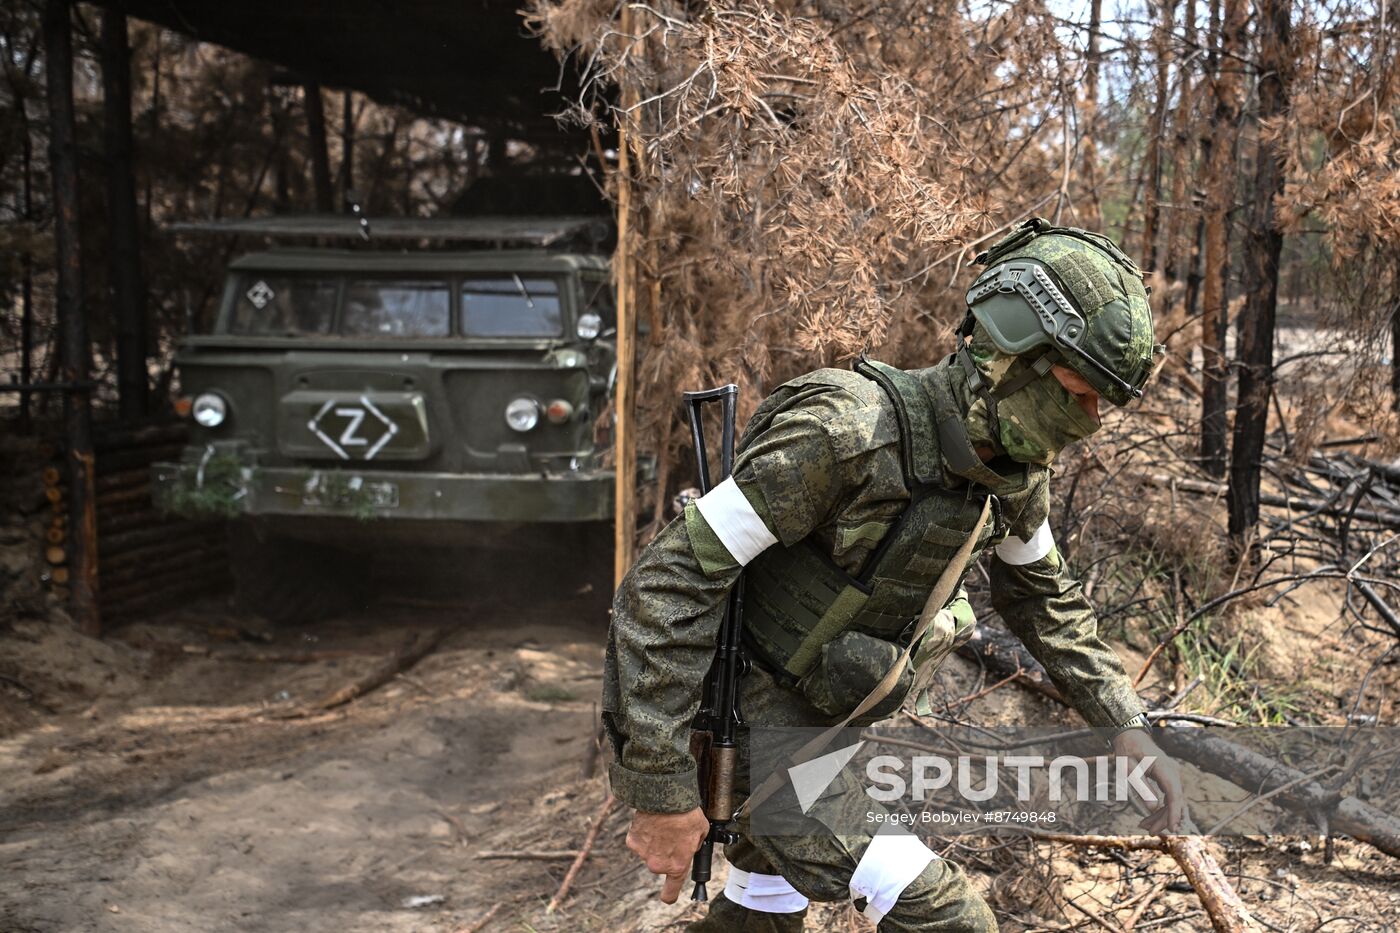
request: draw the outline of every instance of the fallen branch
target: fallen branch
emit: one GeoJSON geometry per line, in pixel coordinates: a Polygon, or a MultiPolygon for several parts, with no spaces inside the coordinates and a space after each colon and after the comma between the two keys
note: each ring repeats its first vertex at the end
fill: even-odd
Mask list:
{"type": "Polygon", "coordinates": [[[1192,836],[1167,836],[1167,849],[1183,871],[1205,908],[1217,933],[1234,933],[1262,930],[1225,876],[1218,863],[1206,847],[1204,839],[1192,836]]]}
{"type": "MultiPolygon", "coordinates": [[[[413,638],[407,644],[377,667],[350,683],[306,704],[299,704],[293,701],[246,711],[222,721],[233,722],[257,720],[266,718],[276,720],[300,720],[328,713],[377,689],[410,669],[433,651],[445,638],[449,630],[444,627],[413,638]]],[[[410,681],[426,692],[426,688],[415,681],[410,681]]],[[[341,712],[329,715],[345,715],[341,712]]]]}
{"type": "Polygon", "coordinates": [[[559,888],[546,908],[546,915],[553,914],[567,896],[583,864],[593,849],[604,822],[616,803],[615,798],[609,793],[597,813],[581,848],[567,872],[559,888]]]}
{"type": "Polygon", "coordinates": [[[1325,449],[1349,446],[1353,446],[1370,444],[1376,442],[1380,439],[1378,434],[1373,433],[1368,433],[1354,437],[1322,441],[1317,445],[1319,449],[1325,449]]]}
{"type": "Polygon", "coordinates": [[[959,698],[953,701],[953,705],[961,706],[986,696],[1003,686],[1021,677],[1025,672],[1019,669],[1000,680],[971,694],[959,698]]]}
{"type": "Polygon", "coordinates": [[[1371,585],[1362,580],[1354,580],[1353,584],[1360,593],[1373,607],[1386,623],[1390,626],[1397,636],[1400,636],[1400,616],[1381,597],[1371,585]]]}
{"type": "Polygon", "coordinates": [[[1138,686],[1149,671],[1152,665],[1169,644],[1194,622],[1225,603],[1244,595],[1260,590],[1305,580],[1338,579],[1349,579],[1348,574],[1324,568],[1305,573],[1285,575],[1247,586],[1235,588],[1207,602],[1185,617],[1159,640],[1144,662],[1133,682],[1134,687],[1138,686]]]}
{"type": "MultiPolygon", "coordinates": [[[[1393,816],[1354,797],[1342,797],[1305,778],[1305,774],[1219,736],[1197,729],[1158,729],[1155,734],[1159,743],[1169,754],[1254,793],[1265,794],[1280,791],[1272,803],[1291,812],[1327,817],[1331,830],[1364,842],[1387,854],[1400,858],[1400,817],[1393,816]]],[[[995,652],[975,654],[996,671],[1023,669],[1031,676],[1018,679],[1020,683],[1064,704],[1057,691],[1046,690],[1033,678],[1037,672],[1043,682],[1049,679],[1026,648],[1010,634],[987,625],[978,626],[984,643],[997,645],[995,652]]],[[[1198,720],[1203,718],[1183,715],[1181,719],[1198,720]]],[[[1209,610],[1210,602],[1199,611],[1209,610]]]]}
{"type": "MultiPolygon", "coordinates": [[[[1389,527],[1400,523],[1400,512],[1367,509],[1352,509],[1343,504],[1302,497],[1294,498],[1261,493],[1258,500],[1263,505],[1337,517],[1352,517],[1389,527]]],[[[1227,492],[1225,484],[1161,475],[1146,475],[1143,480],[1150,485],[1178,490],[1199,495],[1222,496],[1227,492]]]]}
{"type": "MultiPolygon", "coordinates": [[[[1168,878],[1162,878],[1147,891],[1136,904],[1128,918],[1123,923],[1124,929],[1131,933],[1134,929],[1145,912],[1166,889],[1169,883],[1168,878]]],[[[1125,909],[1131,901],[1122,905],[1125,909]]]]}
{"type": "Polygon", "coordinates": [[[582,854],[582,850],[484,850],[473,856],[479,860],[511,860],[544,861],[575,860],[582,854]]]}
{"type": "Polygon", "coordinates": [[[1223,738],[1195,729],[1165,729],[1157,732],[1158,743],[1170,754],[1255,793],[1279,793],[1271,802],[1287,810],[1325,819],[1328,831],[1348,835],[1394,857],[1400,857],[1400,819],[1352,796],[1342,796],[1307,778],[1304,773],[1223,738]]]}
{"type": "Polygon", "coordinates": [[[1293,787],[1308,782],[1337,770],[1337,766],[1329,765],[1310,774],[1300,776],[1264,794],[1250,797],[1205,831],[1204,835],[1212,836],[1249,810],[1282,794],[1293,787]]]}
{"type": "Polygon", "coordinates": [[[504,902],[499,902],[490,908],[486,914],[473,923],[460,929],[457,933],[477,933],[486,927],[493,918],[501,911],[504,906],[504,902]]]}
{"type": "MultiPolygon", "coordinates": [[[[1082,913],[1099,926],[1113,933],[1125,933],[1122,927],[1106,919],[1096,911],[1079,903],[1076,897],[1067,897],[1066,902],[1069,906],[1082,913]]],[[[1087,895],[1082,893],[1077,897],[1083,897],[1087,895]]]]}
{"type": "Polygon", "coordinates": [[[1391,483],[1400,484],[1400,465],[1383,463],[1365,458],[1356,458],[1359,463],[1391,483]]]}
{"type": "Polygon", "coordinates": [[[410,669],[434,650],[444,639],[448,632],[448,628],[438,628],[427,633],[418,635],[382,664],[351,683],[334,691],[305,707],[311,710],[322,711],[341,706],[369,693],[391,680],[400,673],[410,669]]]}
{"type": "MultiPolygon", "coordinates": [[[[1027,834],[1037,840],[1087,847],[1115,849],[1129,851],[1156,851],[1169,853],[1180,867],[1211,918],[1214,929],[1220,933],[1247,933],[1260,929],[1200,837],[1190,836],[1113,836],[1079,835],[1030,830],[1027,834]]],[[[1140,917],[1142,911],[1136,911],[1128,928],[1140,917]]]]}
{"type": "Polygon", "coordinates": [[[1147,921],[1139,924],[1138,929],[1143,929],[1178,924],[1206,913],[1201,908],[1178,913],[1174,913],[1147,921]]]}

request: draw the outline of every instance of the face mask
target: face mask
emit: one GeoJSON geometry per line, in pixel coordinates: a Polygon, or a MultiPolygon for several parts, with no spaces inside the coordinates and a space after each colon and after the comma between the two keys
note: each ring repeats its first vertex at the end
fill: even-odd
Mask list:
{"type": "Polygon", "coordinates": [[[1001,448],[1015,461],[1048,466],[1060,450],[1072,443],[1092,435],[1101,426],[1080,405],[1073,395],[1066,390],[1052,374],[1048,373],[997,403],[997,425],[1001,448]]]}
{"type": "MultiPolygon", "coordinates": [[[[1048,465],[1061,449],[1094,433],[1100,427],[1051,373],[1047,374],[997,402],[996,425],[990,424],[985,399],[973,397],[966,421],[966,430],[973,447],[985,447],[1019,462],[1048,465]]],[[[975,330],[970,350],[977,367],[994,387],[1016,377],[1027,364],[1020,358],[1000,352],[980,326],[975,330]]]]}

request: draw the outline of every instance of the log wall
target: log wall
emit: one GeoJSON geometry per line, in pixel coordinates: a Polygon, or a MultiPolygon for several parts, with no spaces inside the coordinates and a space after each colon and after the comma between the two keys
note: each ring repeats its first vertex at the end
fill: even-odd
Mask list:
{"type": "MultiPolygon", "coordinates": [[[[190,600],[227,591],[231,585],[223,521],[191,521],[164,514],[152,503],[150,469],[155,461],[179,459],[189,433],[184,423],[165,421],[131,426],[97,428],[94,433],[99,601],[103,626],[153,615],[190,600]]],[[[67,477],[61,449],[56,443],[52,462],[43,468],[41,478],[51,510],[45,537],[45,557],[50,566],[50,584],[58,595],[68,598],[71,579],[72,528],[68,514],[67,477]]]]}

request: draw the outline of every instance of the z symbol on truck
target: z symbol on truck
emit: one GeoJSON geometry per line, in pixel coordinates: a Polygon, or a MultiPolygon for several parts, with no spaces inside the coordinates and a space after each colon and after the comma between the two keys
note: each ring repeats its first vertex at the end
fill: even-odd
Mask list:
{"type": "Polygon", "coordinates": [[[356,404],[344,404],[328,399],[308,423],[309,430],[343,460],[353,459],[349,450],[364,447],[363,460],[372,460],[398,431],[398,426],[363,394],[356,404]],[[336,439],[332,437],[333,430],[325,421],[331,416],[345,420],[345,425],[336,439]]]}

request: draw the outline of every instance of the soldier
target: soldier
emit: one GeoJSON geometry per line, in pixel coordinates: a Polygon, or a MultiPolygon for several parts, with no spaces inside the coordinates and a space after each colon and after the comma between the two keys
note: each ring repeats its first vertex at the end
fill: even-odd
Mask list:
{"type": "MultiPolygon", "coordinates": [[[[1048,522],[1050,465],[1060,449],[1097,431],[1101,398],[1121,406],[1140,396],[1158,354],[1139,268],[1105,236],[1030,220],[977,258],[987,268],[968,292],[969,311],[955,353],[930,368],[906,372],[862,359],[854,371],[820,370],[780,386],[759,408],[742,437],[732,476],[692,503],[645,549],[617,592],[606,660],[604,718],[617,756],[609,774],[615,796],[636,809],[627,843],[664,882],[660,899],[674,903],[708,823],[699,806],[697,772],[687,744],[727,592],[745,574],[744,645],[752,667],[742,680],[741,707],[748,724],[828,726],[852,712],[898,659],[936,579],[976,526],[988,498],[994,507],[973,552],[991,551],[992,604],[1090,726],[1110,731],[1115,753],[1134,761],[1155,757],[1147,773],[1164,791],[1165,803],[1142,824],[1150,833],[1179,827],[1185,813],[1179,771],[1149,737],[1143,707],[1113,651],[1099,638],[1093,610],[1057,552],[1048,522]]],[[[800,931],[808,902],[853,899],[883,931],[994,931],[995,918],[959,868],[919,846],[817,831],[805,838],[745,836],[725,850],[731,869],[725,890],[693,931],[800,931]]],[[[913,653],[920,685],[974,621],[961,591],[940,616],[957,635],[913,653]]],[[[915,673],[906,670],[895,692],[856,724],[891,716],[915,687],[915,673]]]]}

